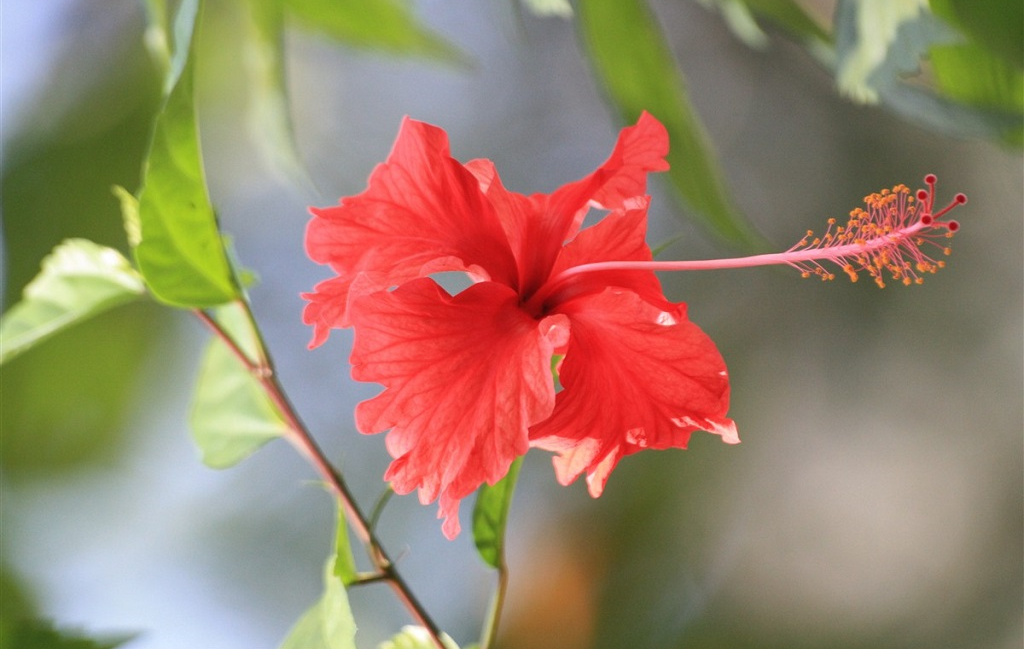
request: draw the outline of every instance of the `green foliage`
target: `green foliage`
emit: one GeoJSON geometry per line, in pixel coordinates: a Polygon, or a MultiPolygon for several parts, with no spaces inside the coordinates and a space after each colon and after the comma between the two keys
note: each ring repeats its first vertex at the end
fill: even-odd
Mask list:
{"type": "Polygon", "coordinates": [[[859,102],[878,102],[909,119],[954,135],[1019,141],[1023,114],[1019,87],[1024,86],[1020,71],[992,55],[981,46],[962,42],[963,35],[928,11],[927,6],[916,0],[901,0],[898,4],[875,0],[860,2],[841,0],[836,15],[837,78],[841,91],[859,102]],[[921,60],[929,56],[938,82],[936,89],[929,89],[920,83],[910,84],[905,79],[919,74],[921,60]]]}
{"type": "MultiPolygon", "coordinates": [[[[973,43],[931,47],[930,56],[937,84],[945,95],[967,106],[998,111],[1007,115],[1024,115],[1024,73],[993,54],[983,46],[973,43]]],[[[1024,141],[1024,119],[1008,118],[1002,136],[1007,142],[1020,146],[1024,141]]]]}
{"type": "MultiPolygon", "coordinates": [[[[71,47],[56,62],[53,73],[39,89],[38,103],[29,108],[34,118],[20,131],[5,132],[2,177],[3,277],[7,310],[19,301],[24,288],[40,273],[40,261],[67,238],[86,239],[128,252],[109,187],[113,184],[136,186],[160,91],[152,63],[142,45],[133,38],[89,85],[80,84],[81,69],[72,57],[81,52],[71,47]],[[75,102],[65,110],[70,92],[75,102]]],[[[32,348],[0,366],[0,462],[6,481],[56,478],[99,462],[113,464],[123,449],[125,411],[139,412],[134,401],[140,397],[140,376],[172,318],[149,301],[141,300],[98,314],[32,348]]],[[[122,36],[112,31],[111,40],[122,36]]]]}
{"type": "MultiPolygon", "coordinates": [[[[409,625],[402,628],[401,632],[397,634],[390,639],[378,645],[378,649],[437,649],[426,628],[409,625]]],[[[458,645],[448,636],[444,634],[441,639],[446,649],[459,649],[458,645]]]]}
{"type": "MultiPolygon", "coordinates": [[[[209,344],[203,359],[190,418],[190,426],[193,439],[201,451],[204,463],[214,468],[227,468],[241,461],[266,443],[287,433],[288,429],[279,410],[267,395],[257,379],[221,338],[215,337],[209,344]]],[[[251,360],[259,357],[259,344],[252,326],[240,305],[231,304],[217,310],[217,321],[251,360]]]]}
{"type": "Polygon", "coordinates": [[[797,38],[808,43],[817,43],[826,44],[831,43],[832,39],[830,34],[794,0],[740,0],[751,12],[773,22],[797,38]]]}
{"type": "Polygon", "coordinates": [[[7,361],[36,344],[65,329],[110,308],[136,299],[144,295],[145,289],[141,277],[118,251],[81,239],[70,239],[61,244],[43,261],[41,273],[24,288],[23,299],[6,312],[0,322],[0,364],[7,361]]]}
{"type": "Polygon", "coordinates": [[[757,49],[761,49],[767,45],[768,39],[767,35],[763,32],[758,24],[752,11],[743,0],[699,0],[702,4],[715,5],[719,11],[726,24],[736,37],[750,47],[757,49]]]}
{"type": "Polygon", "coordinates": [[[344,585],[338,575],[337,577],[333,559],[328,561],[325,571],[325,588],[320,600],[303,615],[291,630],[279,649],[356,649],[355,638],[357,627],[349,603],[344,585]]]}
{"type": "Polygon", "coordinates": [[[500,570],[504,564],[505,534],[508,515],[522,461],[521,457],[514,461],[505,477],[493,486],[484,484],[479,490],[472,517],[472,527],[475,546],[482,559],[490,566],[500,570]]]}
{"type": "Polygon", "coordinates": [[[959,30],[967,41],[932,47],[929,54],[938,88],[947,96],[962,104],[982,110],[991,110],[1008,116],[1004,130],[996,136],[1018,147],[1024,144],[1024,27],[1024,4],[1015,0],[988,0],[965,2],[958,0],[931,0],[930,5],[934,13],[959,30]]]}
{"type": "Polygon", "coordinates": [[[195,35],[186,29],[188,22],[182,18],[191,3],[185,3],[180,12],[176,34],[176,48],[170,78],[175,82],[156,121],[152,145],[144,169],[143,187],[140,192],[138,209],[141,228],[141,240],[135,250],[136,260],[149,288],[156,298],[172,306],[200,308],[223,304],[239,295],[220,237],[214,211],[206,192],[194,104],[195,35]],[[177,68],[179,59],[184,61],[179,74],[177,68]],[[182,52],[190,53],[182,58],[182,52]]]}
{"type": "Polygon", "coordinates": [[[102,313],[45,342],[0,367],[0,454],[5,479],[50,476],[92,463],[111,463],[123,450],[124,420],[129,409],[141,396],[140,373],[167,319],[152,303],[138,302],[102,313]]]}
{"type": "Polygon", "coordinates": [[[309,178],[298,150],[289,105],[285,69],[284,35],[285,17],[282,0],[247,0],[250,19],[242,33],[242,57],[250,86],[248,125],[256,135],[255,142],[263,151],[267,159],[288,178],[298,186],[312,188],[312,182],[309,178]]]}
{"type": "Polygon", "coordinates": [[[344,507],[340,501],[337,501],[337,517],[333,556],[333,575],[342,581],[344,586],[349,586],[358,579],[358,573],[352,551],[348,533],[348,525],[344,515],[344,507]]]}
{"type": "Polygon", "coordinates": [[[749,225],[733,206],[717,163],[713,148],[689,100],[683,78],[676,67],[670,51],[648,7],[640,0],[582,0],[577,7],[579,31],[597,75],[618,111],[629,121],[635,120],[645,109],[665,124],[671,138],[671,149],[667,158],[671,166],[668,176],[687,204],[695,210],[694,216],[713,233],[735,246],[753,247],[758,239],[749,225]]]}
{"type": "Polygon", "coordinates": [[[456,60],[463,57],[456,49],[441,38],[420,26],[406,3],[401,0],[350,0],[344,3],[333,0],[283,0],[287,11],[300,25],[349,45],[387,51],[398,54],[421,55],[443,60],[456,60]]]}
{"type": "Polygon", "coordinates": [[[90,639],[76,632],[57,630],[50,622],[41,620],[21,620],[13,621],[5,619],[0,622],[0,649],[114,649],[128,643],[133,637],[125,636],[103,640],[90,639]]]}
{"type": "Polygon", "coordinates": [[[951,24],[956,26],[974,42],[1000,57],[1006,64],[1016,67],[1019,71],[1024,65],[1024,4],[1018,0],[930,0],[929,4],[933,12],[951,24]]]}

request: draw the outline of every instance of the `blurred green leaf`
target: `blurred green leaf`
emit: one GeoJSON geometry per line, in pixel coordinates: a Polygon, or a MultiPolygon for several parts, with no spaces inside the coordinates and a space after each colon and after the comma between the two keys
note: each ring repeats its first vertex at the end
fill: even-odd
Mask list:
{"type": "Polygon", "coordinates": [[[289,105],[285,69],[284,34],[284,8],[281,0],[248,0],[250,20],[243,34],[241,59],[245,66],[251,89],[248,119],[250,130],[257,135],[254,139],[272,165],[297,185],[312,189],[312,183],[299,156],[289,105]]]}
{"type": "MultiPolygon", "coordinates": [[[[176,13],[168,35],[172,43],[173,49],[170,53],[169,70],[165,79],[164,94],[169,95],[180,80],[187,66],[194,57],[194,48],[195,34],[199,24],[202,0],[181,0],[176,13]]],[[[150,0],[150,20],[157,20],[157,26],[167,30],[166,13],[166,0],[150,0]]]]}
{"type": "Polygon", "coordinates": [[[578,27],[592,64],[613,103],[626,120],[633,121],[646,109],[666,125],[671,139],[671,149],[667,158],[671,166],[669,176],[673,184],[704,226],[732,245],[755,248],[759,239],[731,202],[712,147],[689,101],[683,79],[676,67],[670,51],[648,7],[640,0],[582,0],[577,4],[578,27]]]}
{"type": "Polygon", "coordinates": [[[333,573],[346,587],[352,584],[359,577],[352,551],[348,533],[348,525],[345,517],[343,504],[338,500],[337,505],[337,518],[333,558],[333,573]]]}
{"type": "Polygon", "coordinates": [[[0,649],[15,647],[14,636],[19,626],[36,617],[36,607],[27,591],[27,588],[4,561],[0,566],[0,601],[2,605],[0,609],[0,649]]]}
{"type": "MultiPolygon", "coordinates": [[[[81,238],[129,252],[110,185],[138,186],[140,170],[160,101],[160,77],[139,36],[137,20],[118,20],[104,10],[76,14],[58,42],[49,43],[59,54],[44,76],[38,78],[38,96],[24,111],[30,119],[18,120],[5,132],[2,171],[2,212],[5,309],[16,303],[29,282],[40,272],[40,261],[66,238],[81,238]],[[103,25],[103,40],[118,56],[90,58],[84,54],[96,51],[96,25],[103,25]]],[[[147,389],[147,371],[170,360],[154,357],[175,319],[150,300],[139,300],[99,314],[50,339],[0,366],[0,462],[5,482],[62,480],[82,469],[115,466],[126,448],[127,418],[137,419],[139,401],[147,389]]]]}
{"type": "Polygon", "coordinates": [[[967,105],[985,109],[994,109],[1017,115],[1016,125],[1009,126],[1005,136],[1010,143],[1021,144],[1024,131],[1024,73],[1019,69],[1011,66],[982,46],[972,43],[932,47],[930,57],[938,87],[949,97],[967,105]]]}
{"type": "MultiPolygon", "coordinates": [[[[214,468],[227,468],[237,463],[268,442],[285,434],[288,429],[278,409],[269,398],[257,380],[219,337],[215,337],[209,344],[203,359],[190,418],[192,437],[202,453],[203,462],[214,468]]],[[[216,319],[249,357],[254,358],[258,348],[258,343],[250,324],[239,305],[232,304],[217,310],[216,319]]]]}
{"type": "MultiPolygon", "coordinates": [[[[200,150],[193,95],[195,57],[194,34],[189,34],[192,38],[190,47],[178,40],[175,57],[186,48],[190,53],[156,121],[152,144],[144,169],[143,185],[139,195],[139,215],[142,239],[135,249],[136,260],[151,292],[161,301],[173,306],[199,308],[222,304],[236,298],[238,294],[219,233],[215,215],[207,194],[200,150]]],[[[185,38],[187,21],[181,17],[198,2],[186,1],[179,12],[176,38],[185,38]]]]}
{"type": "Polygon", "coordinates": [[[864,99],[878,100],[887,108],[907,119],[951,135],[1000,139],[1019,131],[1021,120],[1020,114],[989,106],[973,106],[959,100],[965,95],[958,91],[953,97],[938,93],[922,86],[905,82],[904,77],[918,73],[922,57],[960,39],[955,31],[924,8],[920,11],[911,12],[903,5],[889,7],[879,6],[875,0],[864,4],[847,0],[841,0],[837,8],[835,26],[840,82],[852,84],[848,89],[864,99]],[[862,39],[860,34],[872,31],[876,26],[881,33],[862,39]]]}
{"type": "MultiPolygon", "coordinates": [[[[403,627],[401,631],[390,639],[378,645],[378,649],[437,649],[427,630],[420,626],[408,625],[403,627]]],[[[445,633],[441,638],[446,649],[459,649],[458,645],[445,633]]]]}
{"type": "Polygon", "coordinates": [[[977,44],[1002,57],[1004,62],[1019,69],[1024,67],[1024,4],[1020,0],[930,0],[930,7],[936,15],[957,26],[977,44]]]}
{"type": "Polygon", "coordinates": [[[508,515],[514,493],[516,481],[522,464],[522,456],[514,461],[505,477],[493,486],[485,484],[479,489],[472,517],[472,525],[474,542],[481,557],[488,565],[499,570],[504,564],[505,534],[508,515]]]}
{"type": "Polygon", "coordinates": [[[126,417],[135,412],[145,389],[143,371],[152,358],[155,343],[168,323],[167,310],[148,301],[138,301],[98,315],[32,349],[0,367],[0,457],[5,478],[46,478],[90,463],[112,465],[125,449],[126,417]]]}
{"type": "Polygon", "coordinates": [[[51,622],[44,620],[4,620],[0,624],[0,649],[114,649],[126,644],[132,640],[132,636],[123,636],[101,640],[91,639],[77,632],[56,629],[51,622]]]}
{"type": "Polygon", "coordinates": [[[465,58],[456,48],[440,37],[422,27],[415,18],[408,4],[400,0],[348,0],[342,3],[335,0],[283,0],[287,11],[303,27],[353,46],[383,50],[405,55],[423,55],[443,60],[459,60],[465,58]]]}
{"type": "Polygon", "coordinates": [[[702,4],[717,8],[727,26],[738,39],[752,49],[762,49],[768,45],[768,37],[760,27],[757,22],[752,11],[744,0],[699,0],[702,4]]]}
{"type": "Polygon", "coordinates": [[[355,636],[357,628],[343,583],[336,575],[333,559],[328,561],[325,571],[325,590],[319,601],[305,613],[293,627],[279,649],[356,649],[355,636]]]}
{"type": "Polygon", "coordinates": [[[756,22],[755,17],[772,22],[806,47],[809,53],[825,67],[831,69],[835,67],[835,52],[831,35],[794,0],[697,0],[703,4],[713,5],[719,8],[726,23],[738,38],[753,48],[761,48],[767,44],[767,36],[756,22]]]}
{"type": "Polygon", "coordinates": [[[756,14],[770,20],[796,37],[808,41],[818,41],[822,43],[831,43],[832,39],[830,34],[794,0],[742,0],[745,5],[756,14]]]}
{"type": "Polygon", "coordinates": [[[65,329],[112,307],[137,299],[146,293],[142,279],[120,252],[83,239],[69,239],[58,246],[43,260],[41,273],[24,288],[23,299],[6,312],[0,320],[0,363],[4,363],[34,345],[65,329]]]}

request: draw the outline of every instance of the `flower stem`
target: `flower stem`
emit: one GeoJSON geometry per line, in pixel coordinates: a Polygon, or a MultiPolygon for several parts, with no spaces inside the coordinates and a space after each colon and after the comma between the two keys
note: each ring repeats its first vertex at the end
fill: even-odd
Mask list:
{"type": "Polygon", "coordinates": [[[868,254],[882,248],[891,247],[898,238],[902,239],[911,237],[925,227],[918,222],[892,235],[881,236],[869,241],[823,248],[813,248],[797,249],[779,253],[769,253],[750,256],[720,259],[667,261],[612,261],[583,264],[567,269],[557,276],[552,285],[581,273],[610,270],[686,271],[746,268],[770,265],[793,265],[805,262],[840,259],[849,256],[860,254],[868,254]]]}
{"type": "Polygon", "coordinates": [[[314,467],[335,494],[342,506],[345,517],[363,544],[379,577],[356,583],[371,583],[375,581],[386,581],[417,622],[426,629],[437,649],[445,649],[441,637],[441,632],[399,572],[370,525],[369,521],[360,509],[352,493],[340,472],[329,461],[298,415],[277,378],[273,363],[247,301],[238,299],[237,304],[245,313],[258,343],[259,361],[251,359],[229,333],[205,311],[197,309],[194,313],[230,350],[261,385],[284,419],[289,431],[287,439],[314,467]]]}
{"type": "Polygon", "coordinates": [[[497,586],[492,598],[484,628],[484,634],[480,644],[480,649],[491,649],[496,637],[507,592],[509,574],[506,563],[503,559],[497,569],[497,586]]]}

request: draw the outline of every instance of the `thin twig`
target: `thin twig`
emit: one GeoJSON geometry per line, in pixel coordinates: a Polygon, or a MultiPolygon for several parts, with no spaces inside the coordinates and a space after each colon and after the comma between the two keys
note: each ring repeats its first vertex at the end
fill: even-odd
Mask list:
{"type": "Polygon", "coordinates": [[[359,508],[354,497],[341,474],[328,460],[298,415],[279,382],[271,358],[247,301],[238,299],[237,304],[242,308],[257,339],[260,358],[257,362],[250,358],[226,330],[204,310],[196,309],[194,313],[229,349],[260,384],[284,419],[289,432],[286,438],[300,453],[306,457],[335,493],[342,506],[345,517],[366,549],[370,560],[377,572],[371,578],[361,579],[356,583],[369,583],[377,581],[386,581],[417,622],[427,630],[438,649],[445,649],[440,630],[413,593],[380,542],[366,517],[359,508]]]}

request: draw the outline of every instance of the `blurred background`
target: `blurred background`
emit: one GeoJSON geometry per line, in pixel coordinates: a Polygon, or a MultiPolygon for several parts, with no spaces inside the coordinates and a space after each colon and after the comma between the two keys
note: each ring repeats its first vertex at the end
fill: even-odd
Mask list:
{"type": "MultiPolygon", "coordinates": [[[[499,644],[505,649],[850,647],[1019,648],[1022,642],[1024,508],[1022,479],[1024,170],[1019,150],[981,139],[954,138],[838,96],[834,77],[801,47],[769,30],[768,46],[755,50],[735,37],[721,15],[696,2],[658,0],[651,4],[717,154],[733,199],[755,229],[778,251],[858,205],[865,194],[937,173],[940,204],[960,190],[969,196],[947,268],[917,288],[803,280],[792,270],[763,269],[665,275],[665,289],[717,343],[729,366],[740,446],[698,433],[687,451],[644,452],[624,459],[597,501],[581,485],[558,487],[545,453],[528,454],[510,520],[511,592],[499,644]]],[[[3,615],[48,618],[59,628],[101,638],[137,634],[130,649],[273,649],[319,593],[333,526],[332,504],[309,468],[285,442],[275,441],[230,471],[205,468],[189,437],[186,418],[206,333],[190,315],[147,303],[118,308],[59,336],[3,366],[0,387],[3,615]]],[[[383,490],[384,438],[360,436],[353,427],[352,407],[380,389],[348,378],[349,332],[310,352],[299,294],[329,275],[303,254],[306,208],[360,192],[373,165],[385,158],[404,114],[445,127],[456,157],[493,159],[507,187],[525,193],[552,190],[602,163],[623,123],[592,71],[572,18],[537,15],[511,0],[420,0],[413,5],[418,20],[461,52],[455,61],[408,57],[348,47],[297,26],[285,31],[286,71],[296,142],[311,183],[293,182],[264,153],[264,134],[251,126],[244,56],[248,14],[236,0],[209,0],[205,8],[198,101],[204,158],[213,201],[243,263],[260,277],[250,296],[285,385],[304,419],[368,508],[383,490]]],[[[135,189],[162,80],[145,46],[146,12],[138,0],[4,0],[2,12],[3,281],[8,308],[54,244],[71,235],[126,249],[113,183],[135,189]]],[[[464,646],[477,638],[493,581],[465,532],[452,543],[443,538],[431,507],[404,496],[391,500],[379,528],[404,574],[443,628],[464,646]]],[[[694,223],[663,177],[654,177],[650,242],[673,241],[664,258],[732,256],[736,251],[694,223]]],[[[361,647],[373,647],[409,621],[385,586],[352,590],[361,647]]],[[[835,3],[806,3],[826,23],[835,3]]]]}

